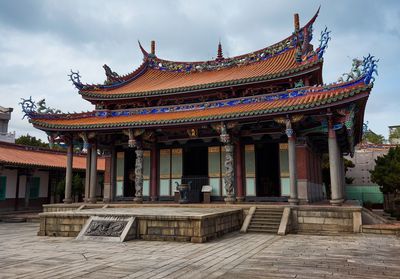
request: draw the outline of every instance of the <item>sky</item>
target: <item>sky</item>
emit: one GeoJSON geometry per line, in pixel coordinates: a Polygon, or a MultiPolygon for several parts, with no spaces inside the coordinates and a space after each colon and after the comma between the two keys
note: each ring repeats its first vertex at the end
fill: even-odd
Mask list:
{"type": "Polygon", "coordinates": [[[112,70],[120,74],[126,74],[137,68],[141,64],[143,56],[138,47],[138,39],[149,51],[151,39],[156,41],[156,55],[161,58],[180,61],[207,60],[215,58],[218,42],[222,43],[224,56],[229,57],[251,52],[272,44],[290,35],[293,31],[293,13],[299,13],[301,25],[305,24],[321,5],[321,11],[314,27],[313,45],[318,47],[320,34],[326,25],[331,32],[332,39],[324,56],[323,78],[325,83],[335,82],[343,73],[349,72],[353,58],[362,58],[370,53],[380,59],[378,67],[379,73],[368,101],[365,116],[369,129],[388,137],[388,126],[400,124],[400,101],[398,89],[400,68],[400,0],[373,1],[369,0],[306,1],[294,0],[263,1],[249,0],[179,0],[114,1],[104,0],[67,1],[49,0],[0,0],[0,106],[14,108],[8,131],[15,131],[18,136],[28,134],[46,140],[45,133],[34,128],[23,115],[19,103],[23,97],[38,101],[45,98],[47,106],[67,112],[79,112],[95,109],[90,103],[82,99],[68,77],[70,70],[79,70],[83,83],[103,83],[105,79],[103,64],[109,65],[112,70]]]}

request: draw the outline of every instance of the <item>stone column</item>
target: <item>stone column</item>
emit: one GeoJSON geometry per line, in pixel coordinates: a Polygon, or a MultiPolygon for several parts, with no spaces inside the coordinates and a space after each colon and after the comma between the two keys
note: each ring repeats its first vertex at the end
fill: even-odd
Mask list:
{"type": "Polygon", "coordinates": [[[225,148],[225,159],[224,163],[225,171],[224,178],[226,194],[225,201],[227,203],[233,203],[235,200],[234,193],[234,189],[233,185],[234,181],[233,157],[233,154],[234,148],[232,144],[229,143],[224,146],[225,148]]]}
{"type": "Polygon", "coordinates": [[[65,203],[72,203],[72,183],[73,163],[73,145],[72,140],[68,143],[67,154],[66,174],[65,181],[65,197],[63,201],[65,203]]]}
{"type": "Polygon", "coordinates": [[[244,191],[243,186],[244,188],[243,182],[242,155],[242,151],[240,141],[237,141],[235,145],[235,152],[236,156],[235,160],[236,164],[235,163],[236,177],[236,190],[237,188],[236,200],[239,202],[243,202],[245,198],[244,195],[244,191]]]}
{"type": "Polygon", "coordinates": [[[86,149],[87,151],[86,157],[86,161],[85,180],[85,202],[89,202],[90,184],[90,176],[91,158],[91,147],[89,144],[86,149]]]}
{"type": "Polygon", "coordinates": [[[151,179],[150,195],[151,201],[155,201],[159,198],[157,196],[157,192],[158,170],[157,172],[158,166],[157,146],[155,144],[152,146],[151,155],[151,166],[150,181],[151,179]]]}
{"type": "Polygon", "coordinates": [[[91,157],[90,176],[90,181],[89,200],[87,200],[91,203],[96,203],[97,201],[96,197],[97,179],[97,148],[96,144],[93,144],[91,148],[91,157]]]}
{"type": "Polygon", "coordinates": [[[111,200],[111,163],[112,159],[111,154],[107,154],[107,156],[104,156],[105,162],[104,182],[103,195],[103,202],[105,203],[109,203],[111,200]]]}
{"type": "Polygon", "coordinates": [[[340,163],[340,151],[337,140],[336,133],[333,129],[332,122],[333,121],[329,120],[328,129],[328,137],[329,159],[330,168],[331,190],[331,199],[330,204],[339,206],[343,203],[342,186],[340,174],[341,173],[340,168],[341,168],[340,163]]]}
{"type": "Polygon", "coordinates": [[[135,167],[135,195],[134,202],[137,203],[142,203],[143,201],[143,192],[142,194],[143,188],[143,151],[139,146],[135,151],[136,156],[135,167]]]}
{"type": "Polygon", "coordinates": [[[115,146],[113,146],[111,152],[111,157],[110,182],[110,201],[114,201],[115,197],[116,181],[116,154],[117,154],[115,146]]]}
{"type": "Polygon", "coordinates": [[[288,150],[289,168],[290,190],[290,196],[289,200],[288,200],[291,205],[296,205],[299,203],[298,196],[297,178],[296,161],[296,141],[293,129],[291,127],[290,121],[288,120],[286,131],[286,135],[288,136],[288,150]]]}
{"type": "Polygon", "coordinates": [[[346,200],[346,186],[345,175],[346,175],[344,162],[345,162],[342,154],[340,154],[340,158],[341,174],[342,190],[342,194],[343,200],[346,200]]]}

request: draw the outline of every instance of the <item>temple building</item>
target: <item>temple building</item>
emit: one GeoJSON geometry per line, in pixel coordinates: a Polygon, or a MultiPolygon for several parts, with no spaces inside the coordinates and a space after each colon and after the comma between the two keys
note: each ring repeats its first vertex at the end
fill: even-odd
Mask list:
{"type": "Polygon", "coordinates": [[[155,41],[151,42],[151,48],[148,52],[139,44],[144,60],[138,68],[125,75],[118,74],[105,65],[106,81],[102,84],[84,84],[78,72],[71,72],[70,77],[82,98],[95,106],[94,111],[79,113],[61,113],[43,109],[36,110],[33,100],[25,100],[21,105],[33,126],[48,133],[50,141],[66,142],[69,151],[66,174],[65,203],[71,202],[71,173],[74,145],[87,149],[86,185],[88,202],[96,202],[95,192],[96,178],[95,174],[98,150],[108,154],[105,172],[104,201],[132,200],[136,202],[172,200],[178,184],[190,184],[192,201],[200,201],[199,194],[203,185],[211,185],[211,200],[229,203],[247,201],[278,201],[293,204],[318,202],[325,199],[322,182],[321,159],[323,153],[329,153],[331,184],[331,204],[340,206],[345,200],[343,155],[352,154],[361,137],[365,106],[372,87],[376,70],[376,61],[370,54],[362,60],[354,59],[352,72],[343,80],[329,84],[323,84],[322,67],[331,32],[323,29],[317,48],[312,45],[313,25],[318,15],[318,11],[304,26],[300,26],[298,13],[294,17],[294,32],[280,42],[253,52],[233,57],[225,57],[220,43],[214,60],[194,62],[176,62],[157,57],[155,41]]]}

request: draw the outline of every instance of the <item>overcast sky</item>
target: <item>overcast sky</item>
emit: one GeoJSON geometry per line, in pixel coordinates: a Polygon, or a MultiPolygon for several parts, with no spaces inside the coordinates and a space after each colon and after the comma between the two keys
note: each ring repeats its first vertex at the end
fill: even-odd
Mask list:
{"type": "Polygon", "coordinates": [[[70,69],[79,70],[84,83],[102,83],[105,79],[102,65],[107,64],[119,74],[126,74],[140,65],[142,56],[137,44],[137,39],[149,50],[150,40],[156,40],[156,53],[158,57],[173,60],[206,60],[215,58],[218,41],[221,40],[225,57],[238,55],[260,49],[286,37],[293,32],[293,13],[300,13],[301,26],[307,22],[321,5],[320,15],[315,24],[313,44],[317,46],[320,31],[326,26],[333,32],[325,57],[323,73],[325,83],[335,82],[341,74],[350,70],[352,58],[365,56],[369,53],[379,58],[379,75],[368,101],[365,119],[372,130],[387,137],[389,125],[400,124],[399,88],[400,58],[400,0],[368,1],[364,0],[354,1],[301,1],[289,0],[267,1],[235,0],[211,1],[202,0],[162,1],[111,1],[107,0],[79,1],[0,0],[0,106],[14,108],[9,128],[19,136],[26,133],[45,139],[45,133],[35,129],[24,119],[19,105],[20,99],[32,97],[36,101],[45,98],[48,106],[67,112],[92,110],[93,106],[82,99],[67,77],[70,69]]]}

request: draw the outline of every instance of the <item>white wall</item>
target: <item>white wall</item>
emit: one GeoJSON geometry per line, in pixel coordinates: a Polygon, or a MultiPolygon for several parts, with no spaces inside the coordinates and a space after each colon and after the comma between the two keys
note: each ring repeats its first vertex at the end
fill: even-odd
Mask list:
{"type": "Polygon", "coordinates": [[[38,177],[40,177],[40,182],[39,197],[47,197],[48,193],[49,178],[49,174],[48,171],[35,171],[35,172],[33,175],[33,176],[38,177]]]}
{"type": "Polygon", "coordinates": [[[0,176],[6,176],[6,199],[11,199],[15,198],[16,194],[16,184],[17,174],[17,170],[13,170],[5,169],[1,172],[0,176]]]}
{"type": "Polygon", "coordinates": [[[26,177],[27,176],[23,175],[21,177],[20,175],[19,186],[19,198],[25,198],[25,191],[26,181],[26,177]]]}

